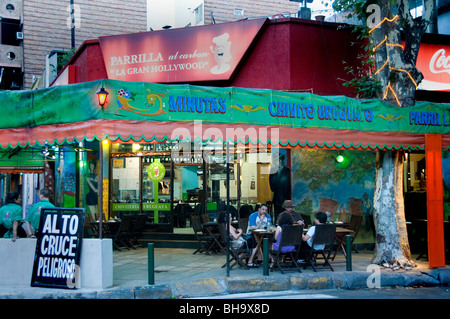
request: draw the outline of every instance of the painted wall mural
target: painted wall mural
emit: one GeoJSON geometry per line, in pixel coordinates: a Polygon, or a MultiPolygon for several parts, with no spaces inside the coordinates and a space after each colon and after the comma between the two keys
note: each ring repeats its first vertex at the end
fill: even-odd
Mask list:
{"type": "Polygon", "coordinates": [[[292,165],[292,198],[295,206],[295,210],[303,215],[309,215],[314,222],[313,214],[320,210],[329,211],[331,221],[349,222],[352,214],[362,215],[362,222],[355,243],[374,243],[373,226],[373,201],[375,174],[375,161],[376,153],[367,151],[303,149],[293,149],[291,153],[292,165]]]}

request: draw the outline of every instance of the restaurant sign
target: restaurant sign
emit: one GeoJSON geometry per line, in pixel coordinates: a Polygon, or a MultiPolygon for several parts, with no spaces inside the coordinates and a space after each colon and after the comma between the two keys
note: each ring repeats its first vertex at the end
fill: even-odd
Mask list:
{"type": "Polygon", "coordinates": [[[31,286],[38,287],[66,288],[68,289],[80,287],[80,260],[82,239],[84,230],[84,224],[85,210],[81,208],[42,208],[40,216],[40,229],[37,234],[37,241],[35,257],[32,276],[31,286]]]}
{"type": "Polygon", "coordinates": [[[448,104],[418,101],[415,105],[407,108],[401,108],[376,99],[366,100],[359,100],[341,96],[320,96],[308,93],[287,92],[261,89],[199,87],[188,85],[166,85],[147,83],[136,83],[112,81],[104,81],[105,86],[111,93],[111,101],[104,111],[103,118],[110,119],[189,122],[200,121],[204,123],[223,123],[278,126],[371,131],[440,134],[450,134],[450,113],[448,104]]]}
{"type": "Polygon", "coordinates": [[[206,81],[228,80],[232,75],[238,64],[267,20],[266,18],[223,24],[216,24],[205,26],[145,32],[131,34],[101,37],[99,39],[102,53],[107,73],[109,79],[129,81],[141,81],[163,83],[206,81]]]}
{"type": "MultiPolygon", "coordinates": [[[[411,107],[401,108],[378,99],[359,100],[343,96],[321,96],[309,93],[288,92],[265,89],[251,89],[232,87],[207,87],[188,85],[172,85],[111,80],[98,80],[90,82],[31,91],[10,91],[0,92],[4,112],[0,120],[0,141],[2,147],[33,145],[38,141],[54,143],[56,138],[60,140],[76,137],[78,140],[95,137],[102,138],[114,133],[115,127],[120,134],[120,124],[128,125],[135,124],[137,128],[120,138],[139,140],[167,139],[175,140],[193,127],[195,135],[188,138],[196,139],[201,138],[205,140],[219,132],[200,131],[201,136],[195,133],[195,124],[205,125],[211,129],[221,126],[235,132],[242,127],[244,135],[251,130],[263,129],[268,127],[287,128],[325,129],[416,134],[450,134],[450,108],[448,103],[439,103],[418,101],[411,107]],[[95,94],[103,86],[109,93],[107,104],[100,108],[95,94]],[[137,127],[147,122],[146,131],[140,131],[137,127]],[[79,128],[77,132],[72,132],[74,124],[79,128]],[[90,121],[100,121],[94,124],[90,121]]],[[[266,144],[267,136],[258,136],[242,142],[257,143],[258,138],[266,144]]],[[[236,141],[233,136],[219,136],[227,139],[236,141]]],[[[295,143],[299,139],[293,135],[291,142],[295,143]]],[[[270,143],[277,144],[279,139],[274,138],[270,143]]]]}
{"type": "MultiPolygon", "coordinates": [[[[170,211],[170,203],[143,203],[141,208],[145,211],[170,211]]],[[[112,206],[112,210],[115,211],[139,211],[140,209],[140,204],[138,203],[113,203],[112,206]]]]}

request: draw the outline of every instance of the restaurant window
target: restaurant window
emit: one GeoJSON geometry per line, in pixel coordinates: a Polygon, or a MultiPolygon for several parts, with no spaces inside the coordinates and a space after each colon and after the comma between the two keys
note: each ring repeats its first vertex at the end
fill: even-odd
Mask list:
{"type": "Polygon", "coordinates": [[[172,144],[163,144],[147,143],[143,144],[133,143],[117,143],[112,145],[111,159],[112,175],[111,197],[112,203],[112,216],[120,218],[124,214],[129,214],[146,213],[148,217],[156,222],[160,222],[166,218],[167,214],[170,210],[171,174],[171,159],[170,152],[172,144]],[[164,172],[162,179],[156,181],[151,179],[151,175],[154,163],[160,163],[164,172]]]}
{"type": "Polygon", "coordinates": [[[213,157],[208,159],[207,172],[208,173],[207,180],[209,193],[208,200],[211,210],[210,214],[214,214],[227,208],[227,186],[229,186],[230,211],[234,217],[248,217],[248,212],[241,216],[241,207],[246,206],[251,207],[252,212],[257,210],[260,205],[271,201],[273,196],[269,185],[269,176],[272,157],[271,150],[262,150],[248,146],[241,149],[234,149],[233,155],[229,162],[229,185],[227,185],[227,166],[225,158],[225,149],[221,152],[216,152],[213,157]]]}
{"type": "MultiPolygon", "coordinates": [[[[195,211],[209,214],[211,219],[215,218],[218,211],[226,209],[227,197],[227,185],[225,151],[221,144],[217,150],[196,147],[192,143],[189,151],[183,152],[182,147],[176,143],[145,143],[141,144],[121,143],[112,144],[111,160],[112,176],[111,186],[112,216],[119,217],[125,213],[135,214],[140,212],[145,214],[156,223],[174,223],[175,226],[183,227],[190,222],[183,219],[184,213],[179,214],[179,210],[183,207],[191,212],[195,211]],[[164,170],[164,174],[160,180],[151,180],[155,168],[164,170]],[[155,166],[154,163],[159,163],[163,166],[155,166]]],[[[270,150],[259,154],[252,152],[248,150],[244,152],[233,154],[230,163],[230,175],[229,184],[231,209],[234,217],[238,217],[238,211],[241,205],[252,205],[252,210],[256,209],[257,205],[271,200],[272,194],[269,185],[269,175],[271,156],[270,150]]]]}
{"type": "Polygon", "coordinates": [[[112,216],[120,218],[124,212],[128,213],[139,212],[140,208],[139,209],[140,189],[139,177],[140,157],[114,157],[112,160],[112,193],[111,193],[113,205],[113,209],[112,216]]]}

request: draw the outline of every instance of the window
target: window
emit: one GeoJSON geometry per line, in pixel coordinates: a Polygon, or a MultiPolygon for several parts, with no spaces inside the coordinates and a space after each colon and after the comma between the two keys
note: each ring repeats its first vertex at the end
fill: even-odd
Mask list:
{"type": "Polygon", "coordinates": [[[234,15],[244,16],[244,11],[243,9],[235,8],[234,11],[234,15]]]}
{"type": "Polygon", "coordinates": [[[0,29],[1,44],[7,45],[20,46],[20,41],[17,37],[17,32],[20,32],[20,21],[18,20],[13,19],[1,18],[0,29]]]}
{"type": "Polygon", "coordinates": [[[10,13],[14,12],[15,8],[14,5],[10,4],[7,4],[6,6],[6,10],[10,13]]]}

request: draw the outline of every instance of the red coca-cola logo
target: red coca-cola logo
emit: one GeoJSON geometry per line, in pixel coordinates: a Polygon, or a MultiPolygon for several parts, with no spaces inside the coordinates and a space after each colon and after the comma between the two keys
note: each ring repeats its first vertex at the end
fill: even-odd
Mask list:
{"type": "Polygon", "coordinates": [[[446,53],[445,49],[440,49],[435,52],[430,61],[429,67],[431,72],[436,74],[438,73],[442,73],[446,72],[446,73],[450,74],[450,55],[446,57],[446,53]]]}

